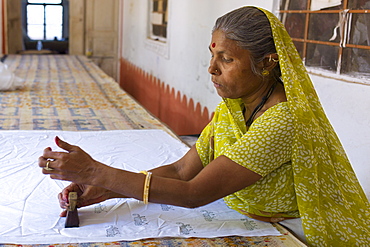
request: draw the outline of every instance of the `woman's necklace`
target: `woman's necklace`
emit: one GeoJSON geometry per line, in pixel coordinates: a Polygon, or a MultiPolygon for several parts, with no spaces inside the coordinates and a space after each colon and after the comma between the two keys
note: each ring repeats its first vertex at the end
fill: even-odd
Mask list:
{"type": "MultiPolygon", "coordinates": [[[[265,104],[266,102],[269,98],[274,90],[276,86],[277,82],[275,82],[271,87],[268,92],[262,99],[260,103],[256,107],[253,111],[251,115],[247,121],[246,120],[246,125],[249,127],[252,123],[255,116],[262,108],[265,104]]],[[[245,107],[243,112],[245,112],[246,108],[245,107]]]]}

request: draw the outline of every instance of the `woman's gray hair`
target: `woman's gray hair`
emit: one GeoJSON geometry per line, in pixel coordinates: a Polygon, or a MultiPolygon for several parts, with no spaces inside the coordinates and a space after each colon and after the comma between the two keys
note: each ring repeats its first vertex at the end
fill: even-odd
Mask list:
{"type": "MultiPolygon", "coordinates": [[[[252,71],[257,75],[261,75],[261,71],[258,70],[256,65],[264,59],[269,54],[277,52],[275,46],[269,21],[265,14],[260,10],[254,7],[243,7],[232,11],[218,18],[213,28],[212,33],[218,30],[223,31],[228,39],[235,40],[241,48],[248,50],[251,54],[251,63],[252,71]]],[[[277,81],[281,75],[279,64],[276,65],[271,74],[277,81]]]]}

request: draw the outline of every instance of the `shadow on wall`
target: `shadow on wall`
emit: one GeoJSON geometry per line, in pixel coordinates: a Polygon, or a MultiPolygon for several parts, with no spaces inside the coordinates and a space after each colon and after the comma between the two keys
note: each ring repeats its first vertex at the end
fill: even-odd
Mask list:
{"type": "Polygon", "coordinates": [[[142,105],[149,111],[172,129],[177,135],[195,135],[200,134],[201,130],[206,126],[211,119],[208,109],[205,107],[202,109],[198,102],[195,106],[192,98],[188,99],[185,94],[182,96],[180,92],[176,93],[174,88],[172,88],[146,72],[132,64],[126,60],[121,58],[120,77],[120,85],[126,92],[130,94],[142,105]]]}

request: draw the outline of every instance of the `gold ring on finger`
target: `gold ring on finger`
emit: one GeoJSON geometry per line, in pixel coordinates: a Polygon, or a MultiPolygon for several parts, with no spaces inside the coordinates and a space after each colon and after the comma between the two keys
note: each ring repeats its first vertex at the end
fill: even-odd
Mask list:
{"type": "Polygon", "coordinates": [[[47,160],[46,165],[44,168],[46,170],[50,171],[55,170],[53,168],[49,167],[50,161],[51,160],[47,160]]]}

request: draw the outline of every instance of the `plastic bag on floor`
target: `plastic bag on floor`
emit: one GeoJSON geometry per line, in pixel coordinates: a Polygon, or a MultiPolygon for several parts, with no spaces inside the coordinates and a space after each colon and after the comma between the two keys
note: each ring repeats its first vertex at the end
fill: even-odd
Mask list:
{"type": "Polygon", "coordinates": [[[8,70],[7,65],[4,65],[6,64],[0,62],[0,91],[6,91],[15,90],[20,88],[23,87],[24,81],[24,80],[14,75],[14,73],[8,70]]]}

